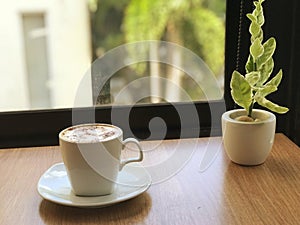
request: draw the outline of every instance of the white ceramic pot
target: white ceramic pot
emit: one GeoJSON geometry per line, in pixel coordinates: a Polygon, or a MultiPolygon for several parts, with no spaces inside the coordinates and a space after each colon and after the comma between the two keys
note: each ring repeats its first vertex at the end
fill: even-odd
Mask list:
{"type": "Polygon", "coordinates": [[[234,162],[241,165],[258,165],[264,163],[267,157],[271,150],[274,140],[276,125],[276,118],[274,114],[265,110],[261,110],[253,109],[253,117],[259,119],[259,122],[243,122],[233,119],[239,116],[246,115],[246,111],[242,109],[238,109],[225,112],[222,116],[222,124],[223,142],[225,150],[229,158],[234,162]]]}

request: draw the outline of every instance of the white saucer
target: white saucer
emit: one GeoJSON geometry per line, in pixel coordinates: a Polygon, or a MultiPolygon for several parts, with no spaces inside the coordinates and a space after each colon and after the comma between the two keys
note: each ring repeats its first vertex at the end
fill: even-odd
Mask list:
{"type": "Polygon", "coordinates": [[[60,204],[69,206],[82,207],[102,207],[110,205],[124,201],[132,198],[137,196],[144,192],[150,187],[151,183],[151,178],[147,171],[142,167],[137,164],[133,164],[127,165],[119,173],[117,183],[116,183],[114,192],[112,194],[103,196],[83,197],[76,196],[71,189],[71,187],[67,175],[64,164],[62,163],[58,163],[49,168],[41,177],[38,183],[37,188],[38,192],[44,199],[60,204]]]}

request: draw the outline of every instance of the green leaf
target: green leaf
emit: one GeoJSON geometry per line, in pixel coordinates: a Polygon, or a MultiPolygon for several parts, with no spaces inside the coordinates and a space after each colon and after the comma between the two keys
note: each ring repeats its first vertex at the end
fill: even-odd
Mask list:
{"type": "Polygon", "coordinates": [[[250,54],[247,61],[245,68],[246,69],[246,73],[249,73],[255,70],[254,65],[253,57],[250,55],[252,54],[250,54]]]}
{"type": "Polygon", "coordinates": [[[253,22],[257,22],[257,19],[253,14],[249,13],[245,15],[253,22]]]}
{"type": "Polygon", "coordinates": [[[254,97],[254,98],[257,102],[257,99],[263,98],[270,94],[271,93],[275,92],[277,89],[277,87],[272,85],[268,85],[270,86],[266,86],[262,88],[259,88],[256,93],[254,97]]]}
{"type": "Polygon", "coordinates": [[[244,76],[241,75],[238,71],[234,71],[232,75],[232,78],[230,84],[231,90],[232,88],[231,93],[232,97],[236,104],[237,104],[242,107],[246,110],[248,111],[252,101],[252,93],[250,84],[247,81],[244,76]]]}
{"type": "Polygon", "coordinates": [[[260,77],[259,72],[249,72],[251,73],[247,73],[245,77],[245,78],[250,85],[253,86],[257,83],[260,77]]]}
{"type": "Polygon", "coordinates": [[[257,61],[257,64],[258,68],[259,68],[267,62],[273,55],[275,51],[276,47],[276,42],[275,38],[271,37],[273,38],[269,38],[263,45],[263,49],[264,49],[263,53],[259,58],[257,61]]]}
{"type": "Polygon", "coordinates": [[[254,97],[254,99],[258,102],[257,98],[258,99],[259,99],[263,98],[272,93],[276,91],[279,84],[280,84],[282,77],[282,70],[280,70],[277,74],[276,76],[275,76],[267,83],[261,88],[258,88],[256,93],[254,97]]]}
{"type": "Polygon", "coordinates": [[[256,39],[259,39],[260,42],[264,41],[263,40],[263,32],[261,28],[260,27],[260,31],[257,36],[251,36],[250,40],[252,44],[256,39]]]}
{"type": "Polygon", "coordinates": [[[272,58],[270,58],[260,69],[260,79],[257,84],[259,86],[263,85],[269,78],[273,70],[274,66],[274,62],[272,58]]]}
{"type": "Polygon", "coordinates": [[[258,22],[259,26],[262,26],[263,25],[265,20],[264,21],[263,9],[261,3],[263,2],[258,2],[260,3],[256,4],[256,9],[254,11],[254,15],[255,15],[257,19],[257,24],[258,22]]]}
{"type": "Polygon", "coordinates": [[[288,112],[289,110],[288,108],[280,106],[274,103],[269,100],[266,99],[266,98],[260,97],[262,98],[257,98],[256,100],[258,104],[274,112],[282,114],[288,112]]]}
{"type": "Polygon", "coordinates": [[[267,83],[266,82],[266,86],[273,86],[278,87],[278,86],[280,83],[282,79],[282,70],[280,69],[278,73],[267,83]]]}
{"type": "Polygon", "coordinates": [[[252,21],[249,28],[249,32],[252,34],[250,35],[257,36],[260,30],[260,26],[259,25],[256,21],[252,21]]]}
{"type": "Polygon", "coordinates": [[[263,25],[265,21],[263,13],[262,13],[258,15],[257,18],[257,22],[261,27],[263,25]]]}
{"type": "Polygon", "coordinates": [[[253,58],[254,62],[256,62],[258,57],[259,57],[264,53],[264,49],[259,39],[255,39],[255,40],[250,47],[250,52],[253,58]]]}

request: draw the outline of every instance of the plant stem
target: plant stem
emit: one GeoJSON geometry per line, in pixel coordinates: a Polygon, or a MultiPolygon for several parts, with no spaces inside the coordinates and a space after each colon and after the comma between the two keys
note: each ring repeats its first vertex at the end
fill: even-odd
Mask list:
{"type": "MultiPolygon", "coordinates": [[[[250,104],[248,112],[248,117],[251,117],[252,119],[252,113],[254,105],[254,101],[252,97],[252,99],[251,104],[250,104]]],[[[257,63],[255,62],[253,62],[253,71],[257,71],[257,63]]],[[[254,93],[251,94],[255,95],[255,92],[256,91],[253,91],[254,93]]]]}
{"type": "Polygon", "coordinates": [[[253,64],[253,71],[257,71],[257,65],[255,61],[253,64]]]}
{"type": "Polygon", "coordinates": [[[253,99],[250,105],[248,113],[248,117],[251,117],[252,119],[252,112],[254,104],[254,103],[253,99]]]}

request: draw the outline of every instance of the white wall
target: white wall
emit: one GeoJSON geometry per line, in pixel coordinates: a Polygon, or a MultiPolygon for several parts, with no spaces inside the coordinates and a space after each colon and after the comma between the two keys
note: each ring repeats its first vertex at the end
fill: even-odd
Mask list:
{"type": "MultiPolygon", "coordinates": [[[[73,107],[77,88],[82,78],[89,68],[91,60],[91,42],[89,18],[87,4],[87,0],[0,0],[0,84],[0,111],[29,109],[30,103],[27,80],[26,63],[24,48],[22,24],[22,15],[33,13],[44,13],[45,17],[46,27],[45,32],[40,32],[36,35],[46,35],[47,39],[47,43],[49,70],[49,79],[48,83],[51,95],[52,108],[58,108],[73,107]]],[[[86,84],[86,92],[81,94],[84,99],[82,106],[92,104],[92,98],[90,80],[86,84]]]]}

